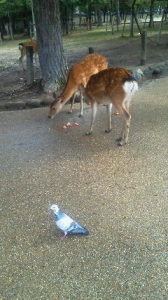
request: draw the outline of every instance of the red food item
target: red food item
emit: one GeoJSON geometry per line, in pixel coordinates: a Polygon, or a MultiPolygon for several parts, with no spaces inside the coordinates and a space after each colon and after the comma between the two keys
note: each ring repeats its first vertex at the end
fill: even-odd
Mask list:
{"type": "Polygon", "coordinates": [[[71,123],[67,123],[67,127],[72,127],[71,123]]]}
{"type": "Polygon", "coordinates": [[[66,126],[62,126],[63,130],[64,129],[68,128],[66,126]]]}
{"type": "Polygon", "coordinates": [[[75,126],[79,126],[79,124],[77,123],[75,123],[75,126]]]}
{"type": "Polygon", "coordinates": [[[119,114],[119,112],[116,112],[115,115],[118,116],[119,114]]]}

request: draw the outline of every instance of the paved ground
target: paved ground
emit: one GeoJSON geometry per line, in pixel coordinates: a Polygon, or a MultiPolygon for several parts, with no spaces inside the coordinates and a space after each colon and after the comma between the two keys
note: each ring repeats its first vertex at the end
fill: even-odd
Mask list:
{"type": "Polygon", "coordinates": [[[48,108],[44,108],[0,113],[1,128],[0,132],[1,156],[1,188],[2,268],[1,272],[2,282],[1,299],[24,299],[93,300],[119,300],[123,299],[150,300],[168,299],[167,275],[168,267],[167,243],[168,207],[166,190],[167,168],[167,102],[168,98],[167,87],[167,78],[163,78],[145,86],[135,95],[131,108],[132,119],[129,144],[123,147],[117,147],[115,141],[121,128],[121,117],[113,116],[113,132],[105,135],[106,123],[106,107],[100,107],[94,133],[91,137],[83,135],[88,129],[90,117],[90,106],[85,106],[85,114],[83,119],[78,119],[79,107],[77,103],[74,113],[70,116],[66,114],[68,106],[56,117],[52,121],[47,118],[48,108]],[[72,236],[61,242],[60,235],[55,226],[52,214],[48,209],[51,203],[57,203],[63,211],[67,213],[90,231],[90,235],[85,237],[72,236]],[[74,125],[65,131],[61,127],[69,121],[74,125]],[[78,127],[74,126],[75,121],[79,123],[78,127]]]}

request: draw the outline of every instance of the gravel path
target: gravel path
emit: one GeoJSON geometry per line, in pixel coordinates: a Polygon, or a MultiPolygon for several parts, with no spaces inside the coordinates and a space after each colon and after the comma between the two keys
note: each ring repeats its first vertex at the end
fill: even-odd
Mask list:
{"type": "Polygon", "coordinates": [[[122,123],[120,116],[113,116],[113,132],[109,134],[104,133],[107,124],[105,107],[100,106],[95,126],[95,130],[92,136],[83,135],[88,129],[90,121],[90,106],[85,106],[83,119],[78,119],[79,107],[77,103],[73,115],[67,115],[68,107],[52,120],[47,119],[48,108],[39,108],[35,109],[0,113],[1,129],[0,133],[1,155],[1,238],[2,242],[1,299],[15,300],[19,299],[30,300],[48,299],[71,300],[134,300],[151,300],[168,299],[167,280],[168,263],[167,258],[167,244],[168,204],[166,191],[167,167],[167,102],[168,98],[167,87],[167,77],[155,81],[143,87],[135,96],[130,110],[132,115],[129,143],[123,147],[117,147],[115,141],[119,135],[122,123]],[[57,203],[64,212],[69,215],[90,231],[90,236],[71,236],[64,240],[60,240],[60,232],[56,229],[52,214],[48,209],[51,203],[57,203]],[[62,129],[69,121],[73,126],[65,130],[62,129]],[[79,127],[74,126],[77,121],[79,127]]]}

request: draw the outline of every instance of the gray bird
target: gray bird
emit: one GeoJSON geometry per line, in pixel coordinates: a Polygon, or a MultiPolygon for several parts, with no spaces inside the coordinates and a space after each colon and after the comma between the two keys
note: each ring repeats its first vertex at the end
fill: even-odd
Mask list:
{"type": "Polygon", "coordinates": [[[74,220],[64,213],[62,213],[62,212],[57,205],[54,204],[49,208],[53,211],[55,219],[56,224],[59,229],[64,232],[64,235],[61,237],[62,239],[66,237],[68,233],[69,234],[81,234],[88,235],[89,233],[89,231],[80,225],[74,220]]]}

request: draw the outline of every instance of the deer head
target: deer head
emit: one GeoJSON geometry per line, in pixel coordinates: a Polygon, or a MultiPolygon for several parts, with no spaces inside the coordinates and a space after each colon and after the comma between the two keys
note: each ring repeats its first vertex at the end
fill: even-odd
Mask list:
{"type": "Polygon", "coordinates": [[[50,105],[50,109],[49,113],[48,118],[52,118],[57,114],[59,113],[62,108],[64,104],[63,100],[65,99],[61,96],[59,97],[58,97],[52,101],[52,103],[50,105]]]}

